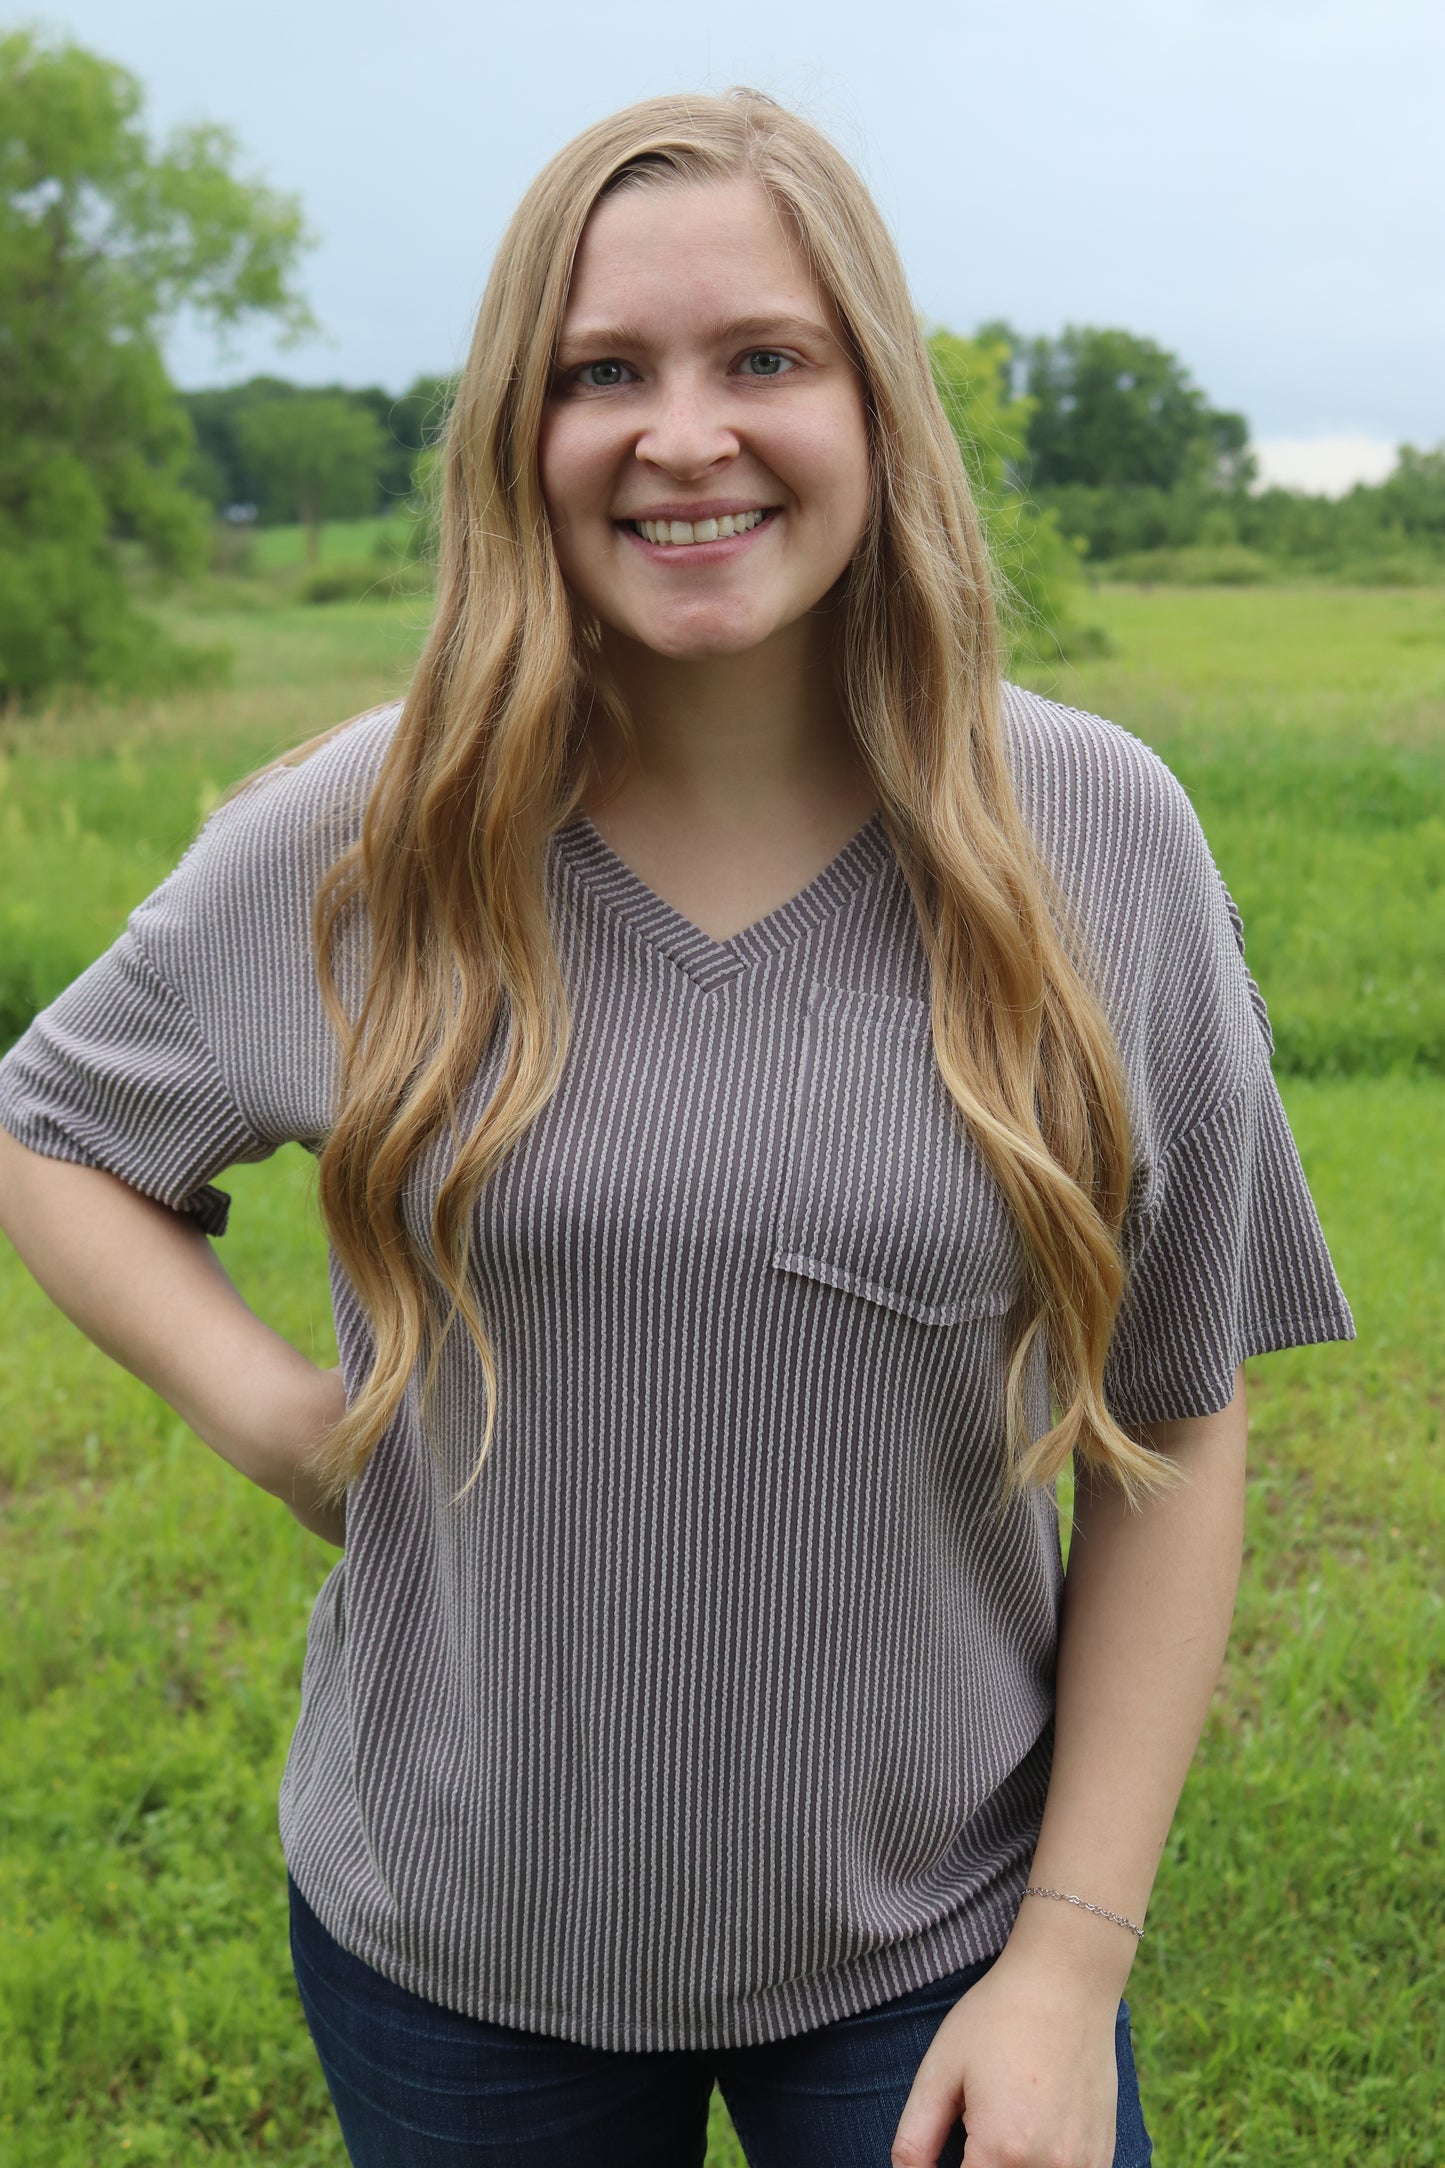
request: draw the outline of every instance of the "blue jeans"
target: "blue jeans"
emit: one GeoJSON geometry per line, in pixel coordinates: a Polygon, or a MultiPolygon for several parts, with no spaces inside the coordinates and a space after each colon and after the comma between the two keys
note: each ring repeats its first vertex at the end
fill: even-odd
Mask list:
{"type": "MultiPolygon", "coordinates": [[[[300,1996],[354,2168],[550,2168],[585,2162],[589,2168],[704,2168],[709,2097],[717,2082],[751,2168],[887,2168],[893,2137],[919,2063],[950,2006],[989,1969],[988,1959],[881,2006],[798,2036],[757,2046],[709,2051],[609,2052],[466,2017],[403,1990],[339,1946],[291,1883],[291,1946],[300,1996]]],[[[1119,2085],[1115,2168],[1147,2168],[1153,2151],[1143,2123],[1125,2005],[1121,2003],[1115,2038],[1119,2085]]],[[[959,2168],[964,2134],[957,2125],[939,2156],[940,2168],[959,2168]]]]}

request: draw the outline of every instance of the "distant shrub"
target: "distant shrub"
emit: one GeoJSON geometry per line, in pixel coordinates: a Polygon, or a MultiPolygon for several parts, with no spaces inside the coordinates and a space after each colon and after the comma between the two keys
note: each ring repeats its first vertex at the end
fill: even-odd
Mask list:
{"type": "Polygon", "coordinates": [[[393,567],[388,563],[372,559],[317,566],[303,577],[295,590],[296,598],[305,603],[319,605],[374,598],[387,595],[393,588],[393,567]]]}
{"type": "Polygon", "coordinates": [[[1445,560],[1422,553],[1395,551],[1379,555],[1344,559],[1334,570],[1333,576],[1344,584],[1380,587],[1409,587],[1445,584],[1445,560]]]}
{"type": "Polygon", "coordinates": [[[28,704],[55,688],[79,688],[110,694],[158,694],[215,683],[224,675],[227,660],[222,653],[172,639],[159,623],[134,608],[131,579],[95,521],[88,532],[82,516],[69,528],[64,503],[57,499],[50,531],[45,531],[32,503],[30,524],[10,518],[0,505],[0,703],[28,704]]]}
{"type": "Polygon", "coordinates": [[[429,593],[432,585],[432,569],[407,547],[409,522],[396,521],[396,533],[383,532],[369,557],[342,558],[316,566],[285,588],[285,599],[320,605],[429,593]]]}
{"type": "Polygon", "coordinates": [[[1237,544],[1142,551],[1123,556],[1095,568],[1102,577],[1146,585],[1239,586],[1263,583],[1278,576],[1274,562],[1261,553],[1237,544]]]}
{"type": "Polygon", "coordinates": [[[1082,624],[1070,619],[1065,621],[1057,634],[1057,657],[1044,656],[1044,660],[1057,659],[1072,663],[1112,657],[1118,653],[1116,642],[1104,627],[1092,623],[1082,624]]]}
{"type": "Polygon", "coordinates": [[[213,524],[210,549],[210,570],[221,576],[247,577],[255,571],[256,548],[255,529],[249,525],[232,525],[218,519],[213,524]]]}
{"type": "Polygon", "coordinates": [[[213,574],[187,581],[181,591],[187,613],[199,618],[262,614],[275,609],[280,598],[275,582],[236,574],[213,574]]]}

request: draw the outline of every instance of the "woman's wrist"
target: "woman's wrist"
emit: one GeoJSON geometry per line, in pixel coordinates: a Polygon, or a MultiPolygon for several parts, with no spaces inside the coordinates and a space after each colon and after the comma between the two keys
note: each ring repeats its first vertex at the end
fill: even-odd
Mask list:
{"type": "Polygon", "coordinates": [[[224,1436],[200,1434],[250,1481],[281,1501],[301,1525],[339,1548],[345,1541],[345,1503],[325,1493],[307,1462],[318,1439],[345,1411],[345,1389],[339,1369],[322,1370],[282,1342],[283,1355],[265,1366],[246,1400],[244,1426],[227,1425],[224,1436]]]}
{"type": "Polygon", "coordinates": [[[255,1485],[292,1505],[296,1494],[298,1473],[318,1439],[345,1411],[345,1392],[339,1370],[321,1369],[284,1340],[268,1331],[265,1344],[232,1376],[220,1365],[208,1379],[203,1404],[179,1410],[206,1443],[255,1485]]]}
{"type": "Polygon", "coordinates": [[[1112,1921],[1072,1905],[1026,1896],[1022,1901],[1000,1962],[1044,1970],[1086,1995],[1116,2005],[1124,1990],[1138,1945],[1136,1935],[1112,1921]]]}

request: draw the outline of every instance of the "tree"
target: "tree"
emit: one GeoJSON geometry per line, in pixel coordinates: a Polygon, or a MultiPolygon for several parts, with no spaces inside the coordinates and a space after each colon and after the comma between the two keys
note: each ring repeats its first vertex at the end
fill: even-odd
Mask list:
{"type": "Polygon", "coordinates": [[[453,378],[422,375],[397,397],[376,387],[365,387],[349,395],[372,411],[382,430],[385,448],[379,479],[380,509],[390,510],[408,503],[416,487],[418,469],[424,455],[435,442],[455,387],[453,378]]]}
{"type": "Polygon", "coordinates": [[[1068,646],[1067,589],[1078,573],[1078,550],[1061,534],[1053,512],[1038,510],[1022,488],[1033,404],[1015,392],[1011,350],[1006,336],[966,338],[938,329],[927,341],[935,385],[959,445],[1002,590],[1001,617],[1004,636],[1015,657],[1058,654],[1068,646]]]}
{"type": "Polygon", "coordinates": [[[1028,344],[1026,386],[1032,409],[1028,425],[1029,483],[1036,492],[1067,487],[1173,490],[1191,483],[1241,487],[1253,477],[1253,462],[1248,453],[1248,424],[1240,414],[1212,409],[1179,360],[1153,341],[1122,330],[1069,326],[1057,339],[1038,338],[1028,344]]]}
{"type": "Polygon", "coordinates": [[[314,564],[321,553],[321,522],[327,518],[354,518],[377,508],[377,483],[387,448],[376,415],[336,392],[299,392],[291,399],[274,399],[242,409],[236,418],[236,441],[256,482],[262,518],[297,518],[305,528],[305,563],[314,564]]]}
{"type": "MultiPolygon", "coordinates": [[[[273,376],[259,376],[234,385],[180,394],[198,441],[190,472],[191,483],[216,509],[233,502],[260,502],[265,493],[262,479],[243,448],[239,433],[240,417],[253,408],[279,400],[312,395],[293,383],[273,376]]],[[[316,388],[375,418],[383,438],[374,499],[359,510],[386,512],[406,505],[413,494],[420,457],[435,436],[452,388],[450,379],[423,376],[398,396],[376,386],[355,388],[334,384],[316,388]]],[[[294,517],[294,505],[288,504],[281,517],[294,517]]]]}
{"type": "Polygon", "coordinates": [[[324,518],[353,516],[374,510],[386,448],[381,426],[373,413],[338,393],[297,391],[290,397],[251,405],[238,412],[235,426],[238,445],[258,485],[262,512],[271,519],[289,512],[305,527],[307,562],[314,565],[319,557],[320,526],[324,518]]]}
{"type": "Polygon", "coordinates": [[[1396,466],[1376,493],[1385,521],[1395,523],[1405,535],[1445,540],[1445,443],[1430,451],[1405,443],[1398,448],[1396,466]]]}
{"type": "Polygon", "coordinates": [[[162,364],[159,335],[182,308],[223,329],[259,313],[296,332],[312,321],[290,280],[306,237],[296,202],[238,174],[236,142],[226,130],[204,125],[181,129],[155,149],[142,130],[140,85],[127,72],[74,44],[18,30],[0,35],[0,698],[26,697],[64,681],[129,688],[186,674],[187,656],[135,611],[113,544],[127,540],[158,566],[178,568],[195,561],[205,547],[205,509],[185,482],[194,437],[162,364]]]}
{"type": "Polygon", "coordinates": [[[188,472],[189,483],[218,511],[231,504],[259,502],[260,483],[250,467],[238,437],[238,420],[247,409],[271,400],[293,397],[299,388],[288,380],[263,374],[234,385],[181,392],[178,396],[194,431],[195,449],[188,472]]]}

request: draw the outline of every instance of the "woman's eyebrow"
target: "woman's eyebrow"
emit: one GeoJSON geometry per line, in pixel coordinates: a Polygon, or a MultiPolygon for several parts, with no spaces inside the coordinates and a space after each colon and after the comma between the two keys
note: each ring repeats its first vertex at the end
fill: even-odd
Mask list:
{"type": "Polygon", "coordinates": [[[812,338],[832,342],[834,335],[820,317],[780,313],[728,320],[715,328],[719,342],[741,341],[774,337],[812,338]]]}
{"type": "MultiPolygon", "coordinates": [[[[709,338],[716,344],[725,344],[774,338],[799,338],[835,344],[835,336],[821,318],[785,313],[727,319],[712,326],[709,338]]],[[[559,342],[559,353],[585,352],[594,355],[645,349],[649,342],[646,334],[634,324],[566,326],[559,342]]]]}

